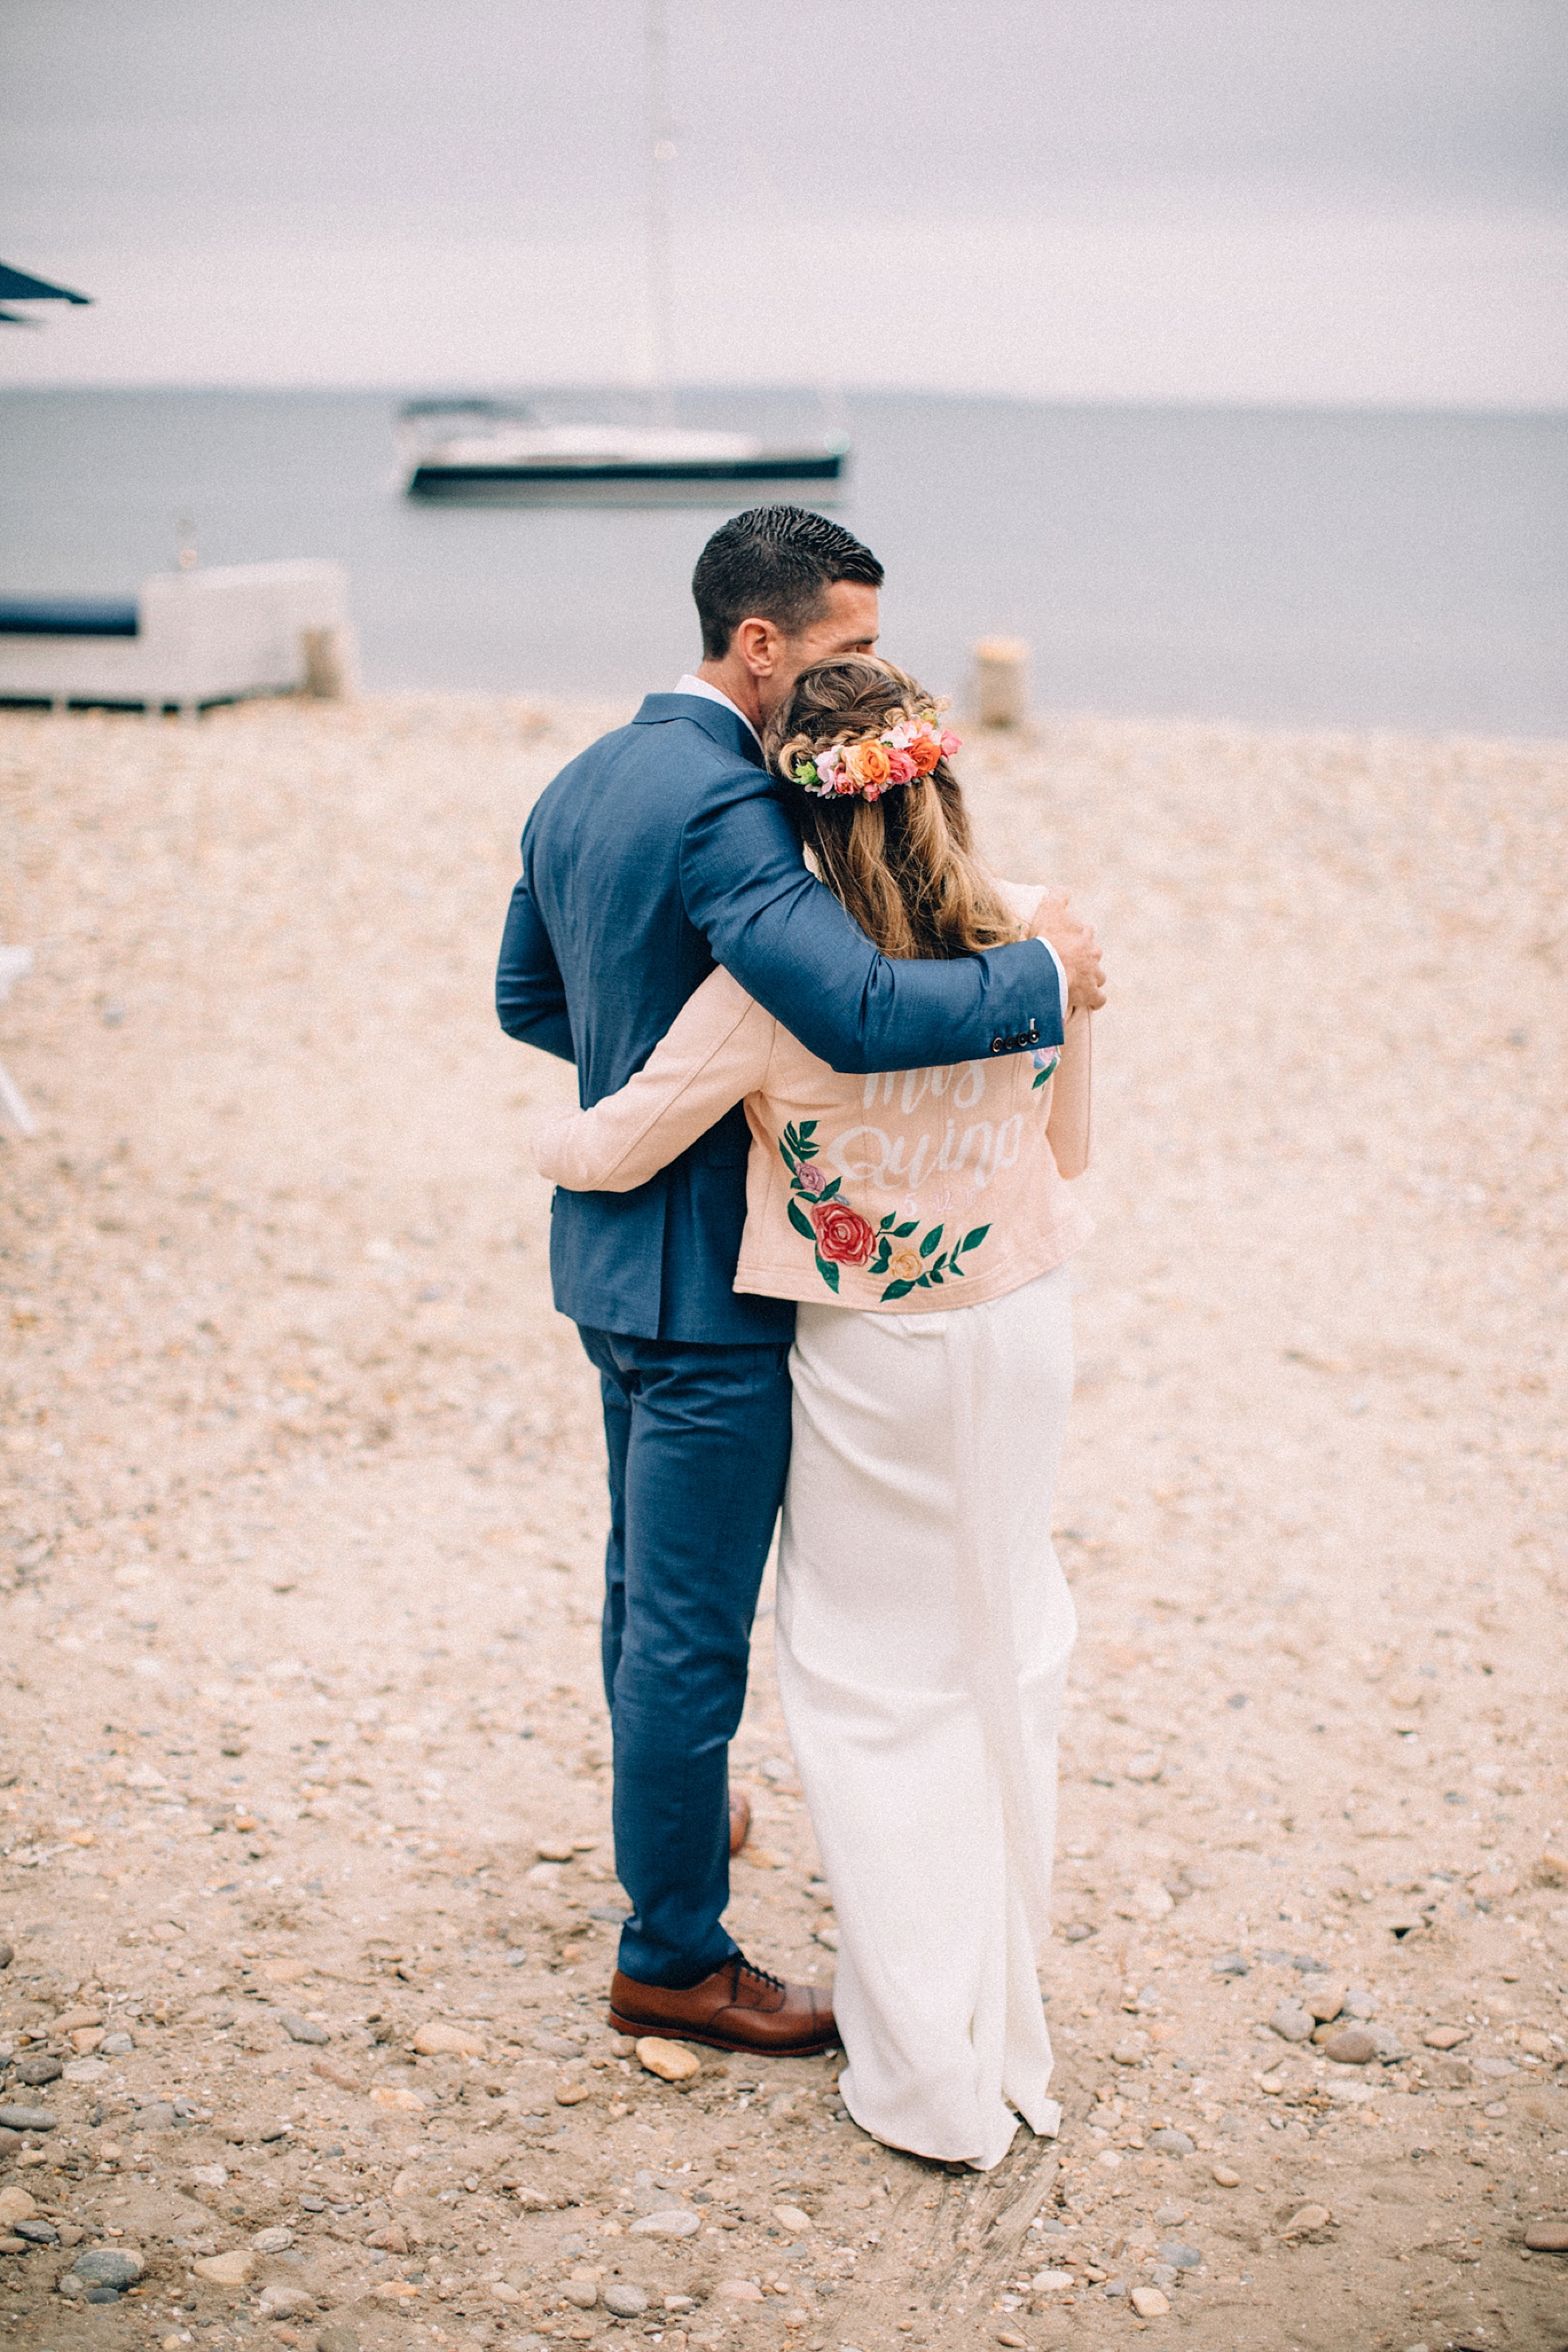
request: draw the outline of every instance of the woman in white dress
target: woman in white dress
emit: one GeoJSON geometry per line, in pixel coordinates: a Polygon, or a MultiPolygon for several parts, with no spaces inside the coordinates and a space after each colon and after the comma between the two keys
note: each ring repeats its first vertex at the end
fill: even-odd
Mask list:
{"type": "MultiPolygon", "coordinates": [[[[1041,2135],[1060,2122],[1037,1964],[1048,1933],[1058,1707],[1077,1621],[1049,1534],[1052,1494],[1073,1381],[1068,1258],[1091,1228],[1066,1181],[1088,1162],[1089,1014],[1072,1015],[1060,1051],[1031,1035],[996,1039],[992,1060],[868,1078],[835,1075],[719,969],[695,994],[645,1067],[620,1093],[555,1122],[535,1147],[542,1172],[573,1190],[629,1190],[694,1143],[738,1100],[753,1136],[737,1289],[797,1299],[793,1455],[781,1534],[776,1633],[781,1697],[840,1929],[834,2006],[847,2060],[839,2088],[855,2121],[890,2146],[986,2169],[1007,2153],[1020,2116],[1041,2135]]],[[[818,871],[879,947],[894,956],[969,953],[1028,933],[1044,888],[995,881],[976,857],[937,709],[911,678],[857,656],[807,671],[769,730],[766,749],[818,871]]]]}

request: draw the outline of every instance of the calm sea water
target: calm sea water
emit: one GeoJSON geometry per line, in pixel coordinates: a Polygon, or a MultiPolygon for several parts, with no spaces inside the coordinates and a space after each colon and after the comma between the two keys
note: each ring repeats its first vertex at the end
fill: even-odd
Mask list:
{"type": "MultiPolygon", "coordinates": [[[[838,513],[887,562],[884,646],[938,689],[962,690],[974,637],[1003,631],[1031,641],[1034,700],[1039,709],[1568,736],[1568,418],[1078,408],[991,401],[867,397],[847,403],[855,470],[838,513]]],[[[391,395],[150,391],[0,394],[0,592],[124,593],[174,559],[179,515],[192,516],[205,562],[326,554],[347,563],[369,686],[628,695],[672,681],[697,651],[687,583],[700,543],[725,510],[437,509],[409,506],[395,488],[391,395]]],[[[767,399],[682,399],[682,421],[770,422],[767,399]]]]}

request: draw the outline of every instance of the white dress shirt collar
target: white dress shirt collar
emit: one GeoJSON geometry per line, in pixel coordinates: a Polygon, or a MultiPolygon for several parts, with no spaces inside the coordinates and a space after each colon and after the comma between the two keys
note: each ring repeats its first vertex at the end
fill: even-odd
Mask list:
{"type": "Polygon", "coordinates": [[[729,709],[739,718],[761,750],[761,738],[752,723],[731,698],[708,682],[689,672],[682,676],[673,690],[678,693],[696,696],[712,700],[729,709]]]}

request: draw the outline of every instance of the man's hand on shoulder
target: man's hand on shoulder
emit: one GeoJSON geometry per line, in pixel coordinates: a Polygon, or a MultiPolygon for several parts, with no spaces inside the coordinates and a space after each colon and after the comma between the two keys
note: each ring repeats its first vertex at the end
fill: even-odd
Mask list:
{"type": "Polygon", "coordinates": [[[1029,925],[1030,934],[1045,939],[1058,955],[1068,981],[1068,1010],[1100,1010],[1106,1002],[1105,977],[1099,946],[1092,929],[1070,910],[1066,890],[1051,890],[1041,898],[1029,925]]]}

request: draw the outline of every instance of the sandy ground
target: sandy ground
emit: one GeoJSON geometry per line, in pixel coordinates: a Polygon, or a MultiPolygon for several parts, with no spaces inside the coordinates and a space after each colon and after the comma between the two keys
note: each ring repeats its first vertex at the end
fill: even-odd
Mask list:
{"type": "MultiPolygon", "coordinates": [[[[253,705],[188,726],[108,717],[0,716],[0,939],[33,944],[38,966],[0,1013],[0,1053],[38,1114],[38,1137],[0,1146],[6,1338],[0,1580],[0,2102],[40,2119],[2,2135],[0,2341],[33,2348],[253,2344],[520,2352],[544,2338],[686,2347],[1109,2346],[1140,2336],[1152,2352],[1568,2346],[1568,2258],[1524,2244],[1568,2212],[1568,1809],[1563,1751],[1565,748],[1068,722],[964,755],[984,831],[1006,870],[1071,882],[1101,924],[1116,993],[1097,1028],[1099,1234],[1079,1262],[1080,1384],[1055,1523],[1082,1614],[1065,1748],[1058,1926],[1044,1969],[1067,2120],[979,2182],[868,2143],[837,2105],[834,2063],[705,2061],[689,2088],[665,2086],[609,2036],[602,2008],[617,1916],[595,1627],[604,1504],[592,1378],[547,1297],[545,1193],[527,1163],[528,1126],[566,1078],[494,1028],[489,982],[521,818],[534,792],[611,713],[405,698],[344,709],[253,705]],[[82,2302],[89,2248],[130,2249],[120,2301],[82,2302]],[[1361,2043],[1312,2042],[1307,2004],[1361,2043]]],[[[834,1931],[773,1693],[766,1616],[736,1766],[758,1812],[730,1917],[763,1965],[827,1979],[834,1931]]]]}

